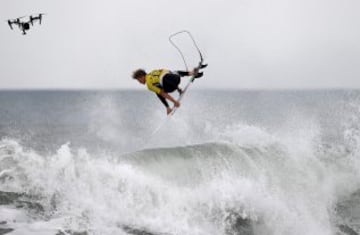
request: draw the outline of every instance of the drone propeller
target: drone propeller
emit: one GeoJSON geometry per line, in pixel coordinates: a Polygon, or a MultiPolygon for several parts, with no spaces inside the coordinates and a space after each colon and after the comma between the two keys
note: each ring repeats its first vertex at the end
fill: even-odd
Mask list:
{"type": "Polygon", "coordinates": [[[14,22],[21,21],[19,20],[23,18],[27,16],[21,16],[23,17],[19,17],[12,19],[5,20],[9,22],[10,20],[10,22],[14,22]]]}

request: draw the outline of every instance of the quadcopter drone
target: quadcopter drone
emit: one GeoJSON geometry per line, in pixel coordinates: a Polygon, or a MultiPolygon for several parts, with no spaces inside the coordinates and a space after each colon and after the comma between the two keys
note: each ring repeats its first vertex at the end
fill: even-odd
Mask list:
{"type": "Polygon", "coordinates": [[[13,24],[17,25],[19,28],[23,33],[23,35],[26,35],[26,31],[30,29],[30,25],[32,26],[34,25],[34,21],[39,21],[39,24],[41,24],[42,20],[42,16],[46,14],[42,13],[41,13],[36,16],[30,15],[28,21],[22,21],[20,20],[27,16],[20,17],[12,20],[9,20],[7,21],[10,28],[13,30],[13,24]]]}

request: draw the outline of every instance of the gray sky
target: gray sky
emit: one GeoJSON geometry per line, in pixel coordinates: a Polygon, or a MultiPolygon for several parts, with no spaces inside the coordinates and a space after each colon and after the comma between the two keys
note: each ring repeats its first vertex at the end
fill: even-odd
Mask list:
{"type": "Polygon", "coordinates": [[[0,55],[0,88],[125,88],[142,88],[139,84],[131,79],[130,75],[133,70],[140,67],[150,70],[156,68],[183,69],[183,64],[177,52],[168,41],[168,35],[183,29],[191,31],[198,43],[209,65],[204,80],[197,84],[196,88],[237,88],[241,89],[302,88],[360,88],[360,0],[197,0],[36,0],[0,0],[0,7],[0,55]],[[35,25],[25,37],[18,29],[11,31],[7,24],[6,19],[40,12],[46,12],[42,26],[35,25]]]}

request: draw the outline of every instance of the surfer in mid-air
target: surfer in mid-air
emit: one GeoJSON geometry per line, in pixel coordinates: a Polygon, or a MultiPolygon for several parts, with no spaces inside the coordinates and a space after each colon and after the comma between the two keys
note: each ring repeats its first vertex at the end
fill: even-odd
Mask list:
{"type": "Polygon", "coordinates": [[[203,76],[203,74],[200,70],[208,66],[207,64],[203,64],[203,58],[202,54],[190,32],[184,30],[169,36],[169,40],[172,45],[178,50],[184,62],[186,70],[184,71],[172,71],[165,69],[161,69],[153,70],[148,73],[143,69],[138,69],[133,72],[132,77],[140,83],[144,85],[146,84],[149,90],[155,92],[158,97],[165,106],[168,115],[173,115],[178,107],[180,106],[180,101],[183,96],[189,87],[195,79],[203,76]],[[193,44],[198,52],[200,59],[198,66],[192,70],[189,70],[184,56],[182,52],[172,39],[172,38],[180,34],[186,34],[191,39],[193,44]],[[187,84],[183,90],[179,87],[181,81],[181,77],[185,76],[191,76],[187,84]],[[179,96],[177,100],[169,94],[176,90],[179,92],[179,96]],[[172,107],[170,107],[167,101],[168,99],[175,105],[172,107]]]}
{"type": "Polygon", "coordinates": [[[181,81],[181,77],[188,76],[192,76],[195,78],[199,78],[203,76],[203,73],[198,71],[195,69],[192,71],[171,71],[163,69],[154,70],[148,73],[142,69],[138,69],[133,72],[132,77],[140,83],[144,85],[146,84],[149,90],[155,92],[158,97],[165,106],[168,114],[172,113],[172,108],[168,105],[167,99],[174,103],[174,107],[180,107],[180,102],[175,99],[169,94],[177,90],[181,96],[182,90],[179,86],[181,81]]]}

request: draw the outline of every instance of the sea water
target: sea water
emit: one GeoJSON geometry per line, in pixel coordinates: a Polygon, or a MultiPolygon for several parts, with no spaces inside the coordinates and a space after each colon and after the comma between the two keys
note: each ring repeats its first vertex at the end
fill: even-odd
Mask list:
{"type": "Polygon", "coordinates": [[[152,92],[124,90],[120,91],[0,91],[0,234],[23,235],[104,234],[167,235],[305,235],[360,235],[360,91],[347,90],[339,91],[243,91],[239,90],[207,91],[191,90],[183,100],[181,107],[172,118],[167,118],[165,109],[152,92]]]}

